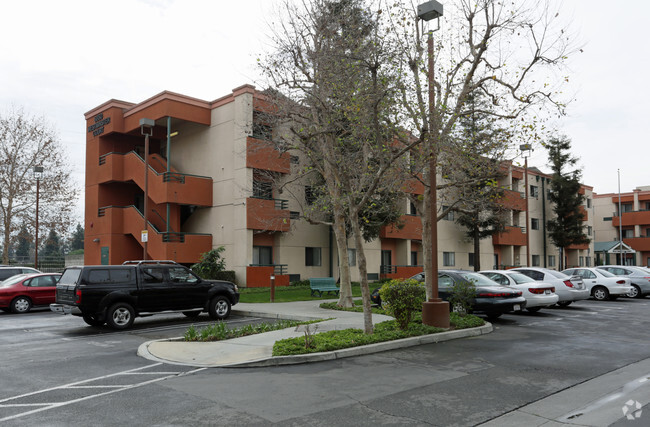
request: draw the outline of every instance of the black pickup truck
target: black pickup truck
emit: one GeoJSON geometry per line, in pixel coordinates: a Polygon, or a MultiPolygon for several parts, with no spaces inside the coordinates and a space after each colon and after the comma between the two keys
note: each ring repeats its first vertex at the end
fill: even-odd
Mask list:
{"type": "Polygon", "coordinates": [[[105,323],[113,329],[126,329],[132,326],[135,317],[152,315],[164,312],[180,312],[189,317],[195,317],[206,310],[213,319],[225,319],[230,315],[232,305],[238,304],[239,295],[237,286],[231,282],[201,279],[187,268],[172,261],[127,261],[123,265],[113,266],[83,266],[66,268],[57,285],[56,296],[56,303],[50,305],[51,311],[62,314],[70,314],[83,317],[84,321],[91,326],[100,326],[105,323]]]}

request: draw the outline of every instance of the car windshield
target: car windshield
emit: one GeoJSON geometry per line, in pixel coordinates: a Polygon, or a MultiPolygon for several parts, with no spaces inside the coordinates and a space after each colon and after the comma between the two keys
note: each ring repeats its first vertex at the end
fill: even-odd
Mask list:
{"type": "Polygon", "coordinates": [[[5,280],[0,283],[0,287],[8,287],[14,285],[14,284],[19,282],[26,278],[28,276],[25,274],[19,274],[21,275],[16,275],[9,278],[5,280]]]}
{"type": "Polygon", "coordinates": [[[548,270],[547,273],[559,279],[566,280],[569,276],[561,272],[556,271],[552,270],[548,270]]]}
{"type": "Polygon", "coordinates": [[[615,275],[610,272],[606,270],[599,269],[595,269],[595,271],[605,277],[616,277],[615,275]]]}
{"type": "Polygon", "coordinates": [[[516,284],[520,284],[527,283],[536,282],[535,280],[521,273],[511,272],[513,273],[508,273],[508,276],[514,280],[516,284]]]}
{"type": "Polygon", "coordinates": [[[462,272],[458,274],[465,279],[472,282],[476,286],[500,286],[498,283],[481,274],[477,273],[462,272]]]}

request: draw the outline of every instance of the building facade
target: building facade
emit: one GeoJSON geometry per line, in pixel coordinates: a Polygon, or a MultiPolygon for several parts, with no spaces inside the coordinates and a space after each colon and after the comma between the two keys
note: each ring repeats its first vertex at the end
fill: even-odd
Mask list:
{"type": "Polygon", "coordinates": [[[598,194],[594,195],[595,222],[596,240],[602,248],[599,258],[599,264],[617,264],[650,266],[650,186],[638,187],[631,192],[620,194],[616,193],[598,194]],[[624,244],[618,245],[621,240],[624,244]]]}
{"type": "MultiPolygon", "coordinates": [[[[210,102],[170,92],[163,92],[138,104],[114,100],[108,101],[85,114],[87,128],[85,230],[85,264],[119,264],[126,260],[143,259],[146,233],[147,259],[168,259],[187,264],[197,263],[201,253],[223,245],[227,269],[234,270],[239,284],[246,286],[269,286],[272,275],[278,285],[312,277],[338,277],[338,254],[333,233],[329,226],[311,224],[300,217],[301,207],[310,199],[309,186],[300,181],[288,185],[280,192],[273,184],[274,180],[292,176],[301,162],[300,153],[278,152],[269,140],[270,131],[261,118],[268,109],[264,95],[246,84],[233,90],[231,94],[210,102]],[[140,123],[144,118],[155,122],[147,154],[140,123]],[[148,208],[144,213],[145,194],[148,208]]],[[[545,225],[552,212],[547,196],[550,177],[533,168],[527,169],[529,192],[528,204],[524,195],[526,169],[504,163],[504,176],[499,183],[506,189],[503,201],[509,212],[509,224],[505,232],[480,241],[481,265],[483,269],[531,265],[557,268],[559,252],[546,238],[545,225]]],[[[422,270],[421,221],[404,197],[401,229],[390,225],[383,228],[378,239],[365,244],[369,280],[387,277],[408,277],[422,270]]],[[[471,269],[475,258],[473,243],[465,238],[463,228],[455,223],[452,214],[438,223],[439,267],[471,269]]],[[[591,265],[593,243],[566,250],[566,265],[591,265]]],[[[588,201],[585,207],[585,227],[591,231],[593,217],[587,213],[591,203],[591,187],[582,186],[588,201]]],[[[419,181],[405,184],[406,191],[422,195],[425,189],[419,181]]],[[[349,249],[348,255],[354,280],[358,280],[355,249],[349,249]]]]}

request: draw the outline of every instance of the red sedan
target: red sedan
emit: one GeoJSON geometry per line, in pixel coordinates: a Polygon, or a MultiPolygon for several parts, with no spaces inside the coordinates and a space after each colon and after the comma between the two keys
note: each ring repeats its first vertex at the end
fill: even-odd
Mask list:
{"type": "Polygon", "coordinates": [[[21,313],[28,313],[33,306],[47,306],[55,301],[56,285],[61,275],[57,273],[46,273],[42,274],[22,274],[11,277],[0,283],[0,309],[6,312],[21,313]]]}

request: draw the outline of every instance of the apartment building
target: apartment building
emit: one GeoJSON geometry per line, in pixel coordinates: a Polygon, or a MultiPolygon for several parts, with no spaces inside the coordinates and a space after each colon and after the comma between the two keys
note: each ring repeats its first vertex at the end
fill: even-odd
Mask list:
{"type": "Polygon", "coordinates": [[[595,229],[598,248],[598,264],[617,264],[650,266],[650,186],[643,186],[626,193],[594,194],[595,229]]]}
{"type": "MultiPolygon", "coordinates": [[[[286,186],[281,193],[269,178],[291,177],[301,163],[300,153],[279,153],[268,139],[271,131],[262,118],[268,107],[263,94],[250,85],[245,85],[214,101],[206,101],[170,92],[163,92],[139,103],[110,100],[85,114],[87,129],[86,157],[85,264],[119,264],[126,260],[143,258],[146,237],[147,259],[169,259],[186,264],[195,263],[203,252],[223,245],[227,269],[234,270],[239,284],[249,286],[268,286],[273,275],[276,284],[285,285],[291,281],[313,277],[338,277],[338,255],[333,233],[329,226],[311,224],[300,217],[301,206],[311,198],[308,183],[298,181],[286,186]],[[155,125],[149,140],[149,151],[145,154],[145,140],[140,125],[142,119],[152,120],[155,125]],[[147,212],[143,212],[146,186],[147,212]]],[[[533,168],[527,169],[530,192],[527,204],[523,194],[524,168],[507,164],[500,184],[507,189],[503,202],[510,210],[510,224],[506,232],[480,242],[481,267],[486,268],[527,265],[530,252],[530,264],[557,268],[558,251],[545,237],[545,223],[553,212],[546,197],[550,177],[533,168]],[[529,225],[525,220],[526,209],[529,213],[529,225]]],[[[383,226],[379,238],[364,245],[370,281],[386,277],[408,277],[422,270],[421,222],[405,197],[403,205],[402,227],[383,226]]],[[[440,267],[471,269],[474,262],[473,246],[451,216],[438,223],[440,267]]],[[[589,265],[593,249],[592,243],[567,250],[567,265],[589,265]]],[[[354,280],[359,280],[354,248],[347,253],[354,280]]],[[[405,185],[409,192],[418,195],[424,192],[422,184],[415,181],[405,185]]],[[[583,190],[591,203],[591,188],[584,185],[583,190]]],[[[590,229],[592,219],[585,210],[585,224],[590,229]]]]}

